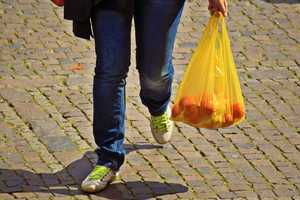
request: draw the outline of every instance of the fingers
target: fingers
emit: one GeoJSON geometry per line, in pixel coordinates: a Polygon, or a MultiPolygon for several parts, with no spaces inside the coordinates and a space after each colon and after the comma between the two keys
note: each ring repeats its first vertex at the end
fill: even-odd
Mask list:
{"type": "Polygon", "coordinates": [[[223,16],[227,16],[227,11],[225,3],[225,1],[217,1],[219,2],[215,4],[217,11],[221,12],[223,15],[223,16]]]}
{"type": "Polygon", "coordinates": [[[225,16],[227,16],[228,10],[228,5],[227,0],[224,1],[225,6],[225,10],[226,14],[225,16]]]}
{"type": "Polygon", "coordinates": [[[217,16],[224,15],[222,16],[227,16],[227,13],[222,10],[222,9],[215,7],[211,6],[211,8],[210,6],[208,10],[213,14],[216,13],[217,16]]]}
{"type": "Polygon", "coordinates": [[[227,16],[227,1],[225,0],[223,1],[225,2],[221,3],[221,7],[223,7],[221,9],[223,10],[221,11],[224,16],[227,16]]]}
{"type": "Polygon", "coordinates": [[[226,4],[221,4],[220,10],[224,16],[227,16],[227,11],[225,5],[226,4]]]}
{"type": "Polygon", "coordinates": [[[221,12],[223,16],[227,16],[227,9],[228,5],[227,4],[227,0],[222,0],[224,1],[220,0],[209,0],[208,10],[212,12],[221,12]]]}

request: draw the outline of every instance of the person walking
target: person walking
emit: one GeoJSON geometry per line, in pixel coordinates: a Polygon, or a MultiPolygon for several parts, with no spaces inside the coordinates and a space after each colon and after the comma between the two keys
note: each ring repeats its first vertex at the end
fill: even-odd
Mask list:
{"type": "MultiPolygon", "coordinates": [[[[130,55],[131,49],[130,44],[132,19],[134,19],[136,39],[136,60],[141,89],[139,94],[142,102],[148,109],[151,116],[150,125],[152,134],[157,143],[164,144],[171,139],[173,123],[170,119],[171,112],[170,105],[171,90],[174,72],[172,61],[172,54],[177,30],[184,6],[185,0],[79,0],[75,3],[70,0],[65,0],[65,18],[73,20],[73,31],[76,36],[88,39],[92,34],[95,40],[96,64],[93,82],[93,134],[97,147],[96,151],[98,159],[95,167],[81,183],[81,189],[86,192],[97,192],[102,190],[115,179],[125,159],[125,152],[123,144],[125,135],[125,116],[126,104],[125,99],[126,79],[130,64],[130,55]],[[92,30],[88,25],[91,19],[92,30]]],[[[227,12],[227,0],[209,0],[208,9],[212,12],[221,12],[225,17],[227,12]]]]}

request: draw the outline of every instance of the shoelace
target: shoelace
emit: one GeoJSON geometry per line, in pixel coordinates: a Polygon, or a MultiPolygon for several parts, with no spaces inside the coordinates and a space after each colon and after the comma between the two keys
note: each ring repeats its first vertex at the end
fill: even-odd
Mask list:
{"type": "Polygon", "coordinates": [[[104,166],[96,166],[89,176],[89,179],[92,180],[98,180],[103,178],[110,170],[110,169],[104,166]]]}
{"type": "Polygon", "coordinates": [[[167,131],[168,126],[168,122],[169,118],[167,114],[165,112],[163,115],[159,116],[154,116],[152,119],[154,129],[155,128],[161,131],[167,131]]]}

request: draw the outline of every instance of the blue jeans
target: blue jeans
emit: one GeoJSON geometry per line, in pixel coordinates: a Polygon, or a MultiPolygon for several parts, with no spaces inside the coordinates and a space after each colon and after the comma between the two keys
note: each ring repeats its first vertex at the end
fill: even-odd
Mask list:
{"type": "Polygon", "coordinates": [[[170,101],[173,76],[174,72],[172,61],[172,53],[177,29],[185,0],[103,0],[100,4],[93,9],[92,22],[95,39],[95,46],[97,58],[93,83],[93,133],[97,146],[98,164],[110,164],[114,170],[118,170],[124,162],[125,152],[123,145],[125,130],[125,112],[126,108],[125,95],[126,78],[130,64],[130,39],[132,18],[134,18],[136,34],[136,57],[141,89],[140,94],[141,101],[148,109],[151,115],[157,116],[165,112],[170,101]]]}

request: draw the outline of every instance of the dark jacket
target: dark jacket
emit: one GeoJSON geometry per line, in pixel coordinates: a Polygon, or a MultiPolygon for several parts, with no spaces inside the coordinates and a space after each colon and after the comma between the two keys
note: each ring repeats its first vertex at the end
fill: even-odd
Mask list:
{"type": "Polygon", "coordinates": [[[100,2],[102,0],[75,0],[77,1],[71,0],[64,0],[64,18],[68,20],[72,20],[73,22],[73,32],[75,36],[86,39],[90,39],[90,37],[93,37],[90,20],[91,15],[93,6],[100,2]]]}

